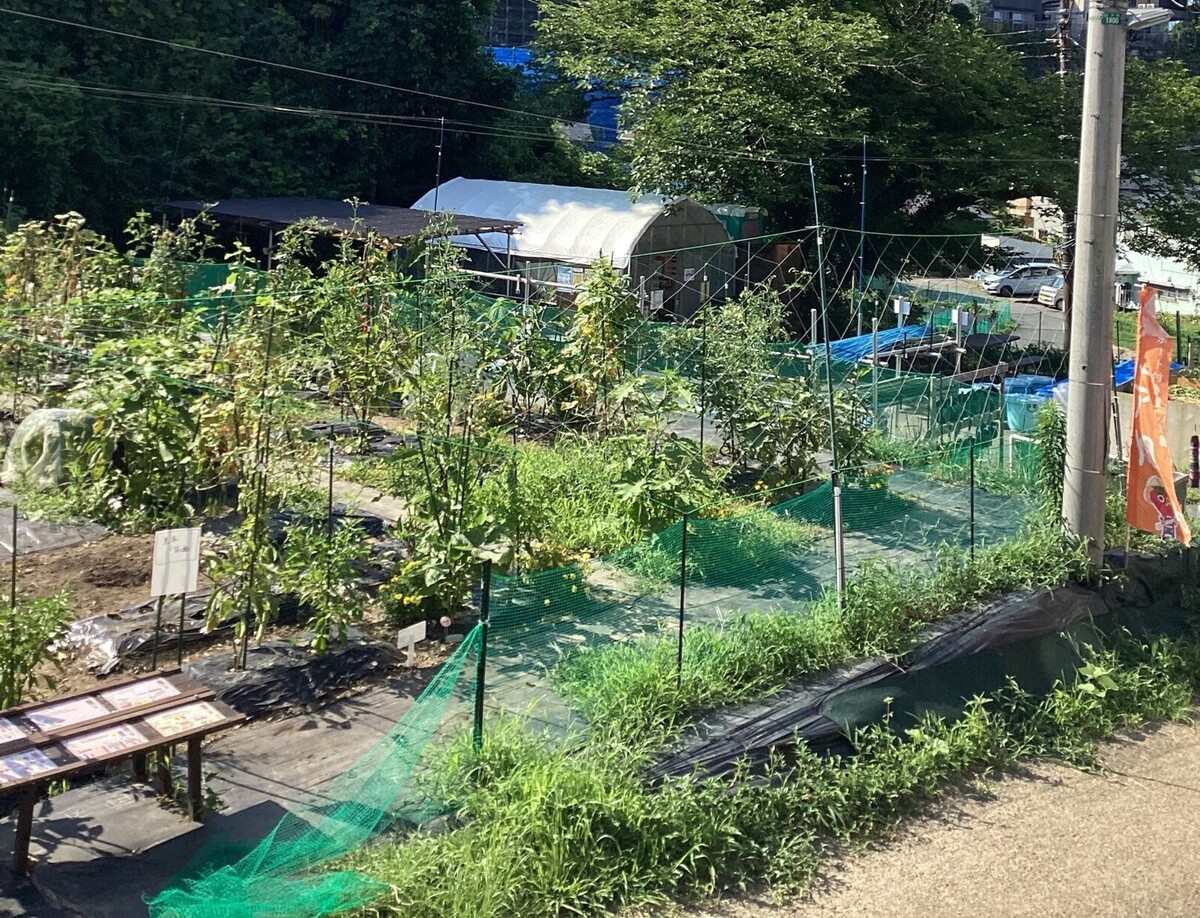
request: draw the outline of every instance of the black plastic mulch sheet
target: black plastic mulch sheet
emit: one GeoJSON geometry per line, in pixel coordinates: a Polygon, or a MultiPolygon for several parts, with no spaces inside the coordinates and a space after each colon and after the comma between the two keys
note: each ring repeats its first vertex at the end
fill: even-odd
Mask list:
{"type": "Polygon", "coordinates": [[[310,704],[336,691],[346,688],[375,673],[386,672],[403,662],[403,655],[392,645],[352,637],[344,644],[332,644],[324,655],[315,658],[305,647],[277,641],[269,641],[248,649],[246,669],[230,672],[231,657],[226,652],[184,665],[184,671],[214,690],[218,699],[250,717],[279,711],[289,707],[310,704]]]}
{"type": "Polygon", "coordinates": [[[1111,555],[1109,565],[1126,573],[1124,584],[1108,583],[1098,588],[1074,586],[1052,591],[1016,593],[933,626],[918,646],[894,660],[876,658],[860,661],[760,701],[715,712],[694,728],[675,749],[665,755],[649,770],[652,781],[672,776],[729,774],[740,765],[754,770],[764,765],[771,754],[802,742],[819,751],[853,752],[850,735],[891,715],[893,729],[910,727],[928,713],[954,720],[972,698],[1002,689],[1010,679],[1031,693],[1047,693],[1058,680],[1070,678],[1079,662],[1081,646],[1100,643],[1106,634],[1122,627],[1136,634],[1182,634],[1190,625],[1181,605],[1185,590],[1196,585],[1196,558],[1190,550],[1159,557],[1111,555]]]}

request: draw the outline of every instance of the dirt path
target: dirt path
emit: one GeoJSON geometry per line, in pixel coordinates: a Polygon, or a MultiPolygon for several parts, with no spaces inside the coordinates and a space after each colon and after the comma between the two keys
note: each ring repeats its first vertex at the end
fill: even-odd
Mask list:
{"type": "Polygon", "coordinates": [[[894,842],[831,867],[811,901],[783,908],[747,903],[698,913],[703,918],[810,918],[814,916],[1021,918],[1135,918],[1192,918],[1200,913],[1200,727],[1169,725],[1148,734],[1110,744],[1103,757],[1109,774],[1097,775],[1045,764],[990,785],[990,794],[952,799],[933,815],[909,825],[894,842]]]}

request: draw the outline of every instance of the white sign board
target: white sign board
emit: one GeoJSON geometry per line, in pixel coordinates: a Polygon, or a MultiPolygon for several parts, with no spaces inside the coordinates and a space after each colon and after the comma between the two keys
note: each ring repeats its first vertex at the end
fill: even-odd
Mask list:
{"type": "Polygon", "coordinates": [[[893,307],[893,312],[898,315],[906,317],[910,315],[911,307],[911,301],[895,297],[892,301],[893,307]]]}
{"type": "Polygon", "coordinates": [[[415,643],[426,640],[427,635],[426,622],[422,621],[399,630],[397,646],[407,648],[408,657],[407,664],[411,669],[416,666],[415,643]]]}
{"type": "Polygon", "coordinates": [[[684,283],[690,283],[696,276],[696,268],[685,268],[683,272],[683,279],[684,283]]]}
{"type": "Polygon", "coordinates": [[[660,289],[650,291],[650,303],[652,311],[657,311],[662,309],[664,304],[664,291],[660,289]]]}
{"type": "Polygon", "coordinates": [[[951,321],[956,323],[961,328],[965,330],[970,327],[974,317],[971,313],[960,309],[956,308],[951,310],[951,321]]]}
{"type": "Polygon", "coordinates": [[[155,539],[151,583],[151,595],[155,597],[196,592],[198,582],[201,528],[194,528],[162,530],[155,533],[155,539]]]}

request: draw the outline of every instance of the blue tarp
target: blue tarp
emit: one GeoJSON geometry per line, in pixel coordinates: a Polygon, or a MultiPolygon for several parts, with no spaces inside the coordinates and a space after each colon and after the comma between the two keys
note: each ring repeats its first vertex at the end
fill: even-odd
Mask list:
{"type": "MultiPolygon", "coordinates": [[[[591,128],[596,147],[616,143],[618,138],[618,111],[621,101],[621,96],[600,88],[593,88],[584,93],[584,101],[587,107],[587,123],[591,128]]],[[[527,79],[534,83],[540,82],[546,76],[534,65],[531,49],[516,47],[490,47],[486,50],[498,64],[518,70],[527,79]]]]}
{"type": "MultiPolygon", "coordinates": [[[[830,343],[831,356],[836,360],[855,362],[871,356],[874,344],[872,334],[868,334],[839,340],[830,343]]],[[[878,347],[880,353],[885,353],[898,346],[930,337],[933,333],[929,325],[914,325],[901,328],[881,330],[878,334],[878,347]]],[[[823,345],[810,346],[810,351],[815,347],[818,353],[823,353],[823,345]]]]}
{"type": "MultiPolygon", "coordinates": [[[[1130,358],[1115,365],[1113,371],[1114,387],[1119,387],[1131,382],[1135,374],[1135,360],[1130,358]]],[[[1054,397],[1058,395],[1061,399],[1065,398],[1065,394],[1067,387],[1067,380],[1061,380],[1053,385],[1038,390],[1037,394],[1046,397],[1054,397]]],[[[1174,372],[1184,369],[1184,364],[1172,362],[1169,368],[1174,372]]]]}
{"type": "MultiPolygon", "coordinates": [[[[1134,359],[1129,359],[1114,365],[1114,386],[1120,386],[1131,382],[1135,373],[1135,363],[1134,359]]],[[[1171,371],[1176,372],[1180,371],[1184,369],[1184,364],[1172,362],[1170,366],[1171,371]]]]}

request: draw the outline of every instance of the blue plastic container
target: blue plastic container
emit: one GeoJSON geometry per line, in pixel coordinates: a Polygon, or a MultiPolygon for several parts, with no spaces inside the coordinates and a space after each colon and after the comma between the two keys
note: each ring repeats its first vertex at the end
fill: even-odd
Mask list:
{"type": "Polygon", "coordinates": [[[1015,394],[1006,396],[1005,409],[1007,425],[1012,431],[1025,432],[1036,430],[1038,416],[1042,409],[1051,399],[1043,395],[1033,394],[1015,394]]]}

